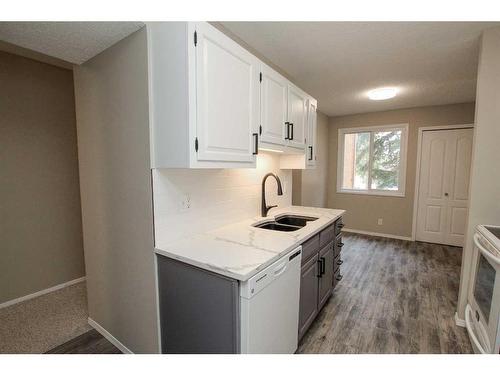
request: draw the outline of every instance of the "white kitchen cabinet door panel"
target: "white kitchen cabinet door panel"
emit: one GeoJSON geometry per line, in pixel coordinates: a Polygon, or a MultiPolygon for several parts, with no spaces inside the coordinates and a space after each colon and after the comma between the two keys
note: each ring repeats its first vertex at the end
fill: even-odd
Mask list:
{"type": "Polygon", "coordinates": [[[257,131],[259,124],[259,60],[233,41],[208,24],[200,23],[196,27],[197,35],[196,58],[197,133],[198,143],[198,160],[207,161],[233,161],[245,163],[256,163],[254,154],[256,138],[252,135],[257,131]]]}
{"type": "Polygon", "coordinates": [[[289,129],[286,133],[288,137],[288,145],[295,148],[304,149],[305,147],[307,112],[307,94],[293,85],[289,84],[288,87],[288,115],[289,129]]]}
{"type": "Polygon", "coordinates": [[[265,65],[262,65],[261,72],[262,72],[261,93],[261,124],[262,128],[261,137],[261,142],[281,145],[285,145],[285,125],[287,114],[287,80],[276,72],[265,65]]]}
{"type": "Polygon", "coordinates": [[[316,165],[316,158],[317,132],[317,105],[315,99],[308,99],[308,108],[307,131],[307,145],[306,154],[307,166],[312,167],[316,165]]]}

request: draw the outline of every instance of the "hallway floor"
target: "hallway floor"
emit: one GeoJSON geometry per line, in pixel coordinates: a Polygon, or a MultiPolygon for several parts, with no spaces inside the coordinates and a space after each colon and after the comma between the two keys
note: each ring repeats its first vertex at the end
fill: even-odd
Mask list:
{"type": "Polygon", "coordinates": [[[36,354],[43,353],[76,337],[92,329],[87,323],[88,316],[86,294],[86,283],[82,282],[5,308],[0,309],[0,353],[29,353],[36,354]]]}
{"type": "Polygon", "coordinates": [[[457,327],[454,321],[459,285],[462,248],[417,242],[412,242],[345,233],[344,238],[342,273],[344,277],[335,290],[329,301],[299,344],[298,353],[473,353],[465,328],[457,327]]]}

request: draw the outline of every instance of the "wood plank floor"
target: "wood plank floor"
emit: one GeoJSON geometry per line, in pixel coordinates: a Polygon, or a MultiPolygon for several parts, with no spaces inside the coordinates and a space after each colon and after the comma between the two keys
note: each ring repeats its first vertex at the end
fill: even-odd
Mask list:
{"type": "Polygon", "coordinates": [[[112,344],[110,342],[94,329],[89,331],[47,352],[46,354],[121,354],[121,351],[112,344]]]}
{"type": "Polygon", "coordinates": [[[344,234],[344,240],[342,273],[344,277],[314,323],[299,344],[298,353],[473,353],[465,328],[455,326],[454,319],[459,285],[462,248],[351,234],[344,234]]]}

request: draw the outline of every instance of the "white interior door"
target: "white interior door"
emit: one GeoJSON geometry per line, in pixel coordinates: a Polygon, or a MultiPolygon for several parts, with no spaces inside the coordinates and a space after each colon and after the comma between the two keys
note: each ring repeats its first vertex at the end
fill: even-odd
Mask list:
{"type": "Polygon", "coordinates": [[[289,132],[287,132],[289,137],[288,146],[304,149],[305,147],[307,112],[307,95],[295,86],[288,84],[288,122],[291,123],[289,132]]]}
{"type": "Polygon", "coordinates": [[[262,128],[261,137],[261,142],[283,145],[285,142],[285,124],[287,113],[287,80],[273,70],[264,65],[261,70],[262,74],[261,91],[261,124],[262,128]]]}
{"type": "Polygon", "coordinates": [[[471,162],[473,130],[469,129],[436,130],[424,131],[422,137],[420,174],[416,234],[416,239],[421,241],[445,244],[457,246],[463,246],[464,237],[468,212],[468,200],[470,169],[471,162]]]}
{"type": "Polygon", "coordinates": [[[258,60],[246,50],[211,26],[200,22],[196,28],[197,35],[196,56],[196,86],[197,108],[197,136],[199,144],[198,160],[217,161],[254,162],[255,138],[251,135],[258,130],[259,122],[259,81],[260,65],[258,60]]]}

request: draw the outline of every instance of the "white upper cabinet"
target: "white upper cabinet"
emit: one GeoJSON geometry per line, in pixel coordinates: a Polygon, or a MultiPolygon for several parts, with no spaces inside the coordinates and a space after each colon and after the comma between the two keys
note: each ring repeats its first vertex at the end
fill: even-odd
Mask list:
{"type": "Polygon", "coordinates": [[[197,115],[198,161],[225,161],[253,163],[257,139],[253,134],[257,132],[259,121],[259,83],[260,63],[258,59],[226,36],[211,26],[205,23],[198,23],[196,27],[197,38],[196,53],[196,83],[197,115]]]}
{"type": "Polygon", "coordinates": [[[307,105],[308,95],[290,83],[288,86],[288,113],[287,128],[286,132],[289,146],[295,148],[304,149],[306,141],[307,117],[307,105]]]}
{"type": "Polygon", "coordinates": [[[152,146],[151,158],[153,168],[236,168],[255,167],[258,143],[260,80],[260,61],[254,56],[208,23],[164,22],[147,23],[150,97],[150,122],[152,146]]]}
{"type": "Polygon", "coordinates": [[[151,137],[151,168],[255,168],[259,144],[264,148],[270,148],[305,157],[307,152],[309,96],[231,39],[206,22],[147,22],[149,78],[149,118],[151,137]]]}
{"type": "Polygon", "coordinates": [[[315,99],[310,98],[308,101],[307,129],[307,133],[306,142],[307,146],[306,151],[306,156],[307,166],[315,166],[317,158],[316,154],[317,136],[317,103],[315,99]]]}
{"type": "Polygon", "coordinates": [[[261,75],[262,73],[261,90],[261,132],[261,142],[276,145],[285,145],[285,124],[287,117],[287,91],[288,81],[276,72],[262,63],[261,75]]]}
{"type": "Polygon", "coordinates": [[[289,147],[285,148],[286,152],[280,155],[280,169],[313,169],[316,167],[317,159],[317,150],[316,146],[317,142],[317,101],[311,97],[307,97],[306,102],[306,113],[305,144],[306,146],[304,150],[293,149],[289,147]]]}

